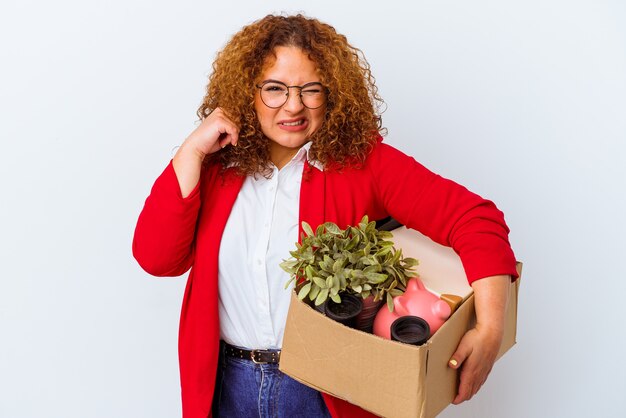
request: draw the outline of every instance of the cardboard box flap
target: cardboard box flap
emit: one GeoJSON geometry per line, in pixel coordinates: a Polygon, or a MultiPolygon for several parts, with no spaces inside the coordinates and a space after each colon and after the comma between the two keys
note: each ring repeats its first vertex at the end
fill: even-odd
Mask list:
{"type": "Polygon", "coordinates": [[[473,325],[474,311],[474,298],[472,294],[453,315],[430,339],[428,364],[425,383],[427,390],[427,399],[426,406],[421,412],[421,417],[432,417],[444,409],[456,396],[458,381],[458,372],[448,367],[448,363],[460,340],[467,330],[473,325]]]}
{"type": "Polygon", "coordinates": [[[457,295],[465,299],[472,293],[472,289],[468,282],[461,260],[452,248],[438,244],[416,230],[401,227],[392,231],[394,247],[401,249],[404,256],[418,259],[420,263],[416,270],[425,286],[436,295],[447,294],[457,295]]]}
{"type": "MultiPolygon", "coordinates": [[[[426,376],[426,387],[432,389],[427,391],[427,401],[420,417],[433,417],[440,413],[455,398],[458,385],[458,372],[448,366],[448,362],[455,351],[458,343],[467,330],[475,326],[475,320],[474,295],[471,295],[452,316],[433,336],[430,340],[426,376]]],[[[508,351],[516,342],[517,306],[522,264],[518,262],[517,269],[520,278],[510,285],[509,292],[509,301],[505,315],[505,325],[503,339],[497,358],[498,359],[508,351]]]]}
{"type": "Polygon", "coordinates": [[[505,328],[501,347],[497,357],[498,359],[516,343],[517,325],[518,296],[523,266],[521,262],[517,262],[516,268],[519,278],[511,285],[508,302],[505,320],[505,328]]]}

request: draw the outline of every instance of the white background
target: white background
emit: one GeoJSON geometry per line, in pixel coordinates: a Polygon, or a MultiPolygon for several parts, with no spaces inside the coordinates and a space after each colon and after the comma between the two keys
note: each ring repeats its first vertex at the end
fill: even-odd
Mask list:
{"type": "Polygon", "coordinates": [[[443,417],[624,417],[626,359],[624,255],[626,171],[624,163],[626,132],[626,7],[623,1],[585,0],[354,2],[327,1],[305,2],[200,2],[59,0],[55,1],[5,1],[0,7],[0,410],[0,418],[177,417],[180,413],[176,326],[185,278],[155,279],[142,272],[131,256],[133,225],[154,180],[168,162],[172,150],[193,128],[212,59],[230,36],[242,26],[271,12],[301,10],[333,25],[366,54],[388,106],[383,119],[390,132],[386,140],[431,168],[494,200],[506,214],[517,258],[525,262],[519,309],[518,343],[495,367],[488,382],[471,402],[445,410],[443,417]]]}

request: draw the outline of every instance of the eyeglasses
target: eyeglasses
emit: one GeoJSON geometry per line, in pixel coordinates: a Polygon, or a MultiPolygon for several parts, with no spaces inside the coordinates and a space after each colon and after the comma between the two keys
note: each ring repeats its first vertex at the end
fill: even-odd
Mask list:
{"type": "Polygon", "coordinates": [[[271,108],[280,108],[287,102],[291,88],[295,88],[299,89],[299,94],[302,104],[309,109],[316,109],[324,105],[326,101],[328,92],[326,88],[319,82],[311,82],[301,86],[289,86],[279,81],[268,80],[256,86],[260,91],[260,95],[261,99],[265,105],[271,108]]]}

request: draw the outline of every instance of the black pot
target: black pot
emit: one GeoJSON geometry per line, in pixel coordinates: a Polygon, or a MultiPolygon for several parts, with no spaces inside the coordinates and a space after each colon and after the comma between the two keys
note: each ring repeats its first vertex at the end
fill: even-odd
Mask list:
{"type": "Polygon", "coordinates": [[[415,316],[402,316],[394,321],[391,326],[391,339],[397,341],[418,346],[424,344],[429,339],[430,333],[430,328],[428,323],[422,318],[415,316]]]}
{"type": "Polygon", "coordinates": [[[341,294],[341,303],[336,303],[330,299],[325,303],[325,312],[328,317],[349,327],[354,327],[356,323],[356,318],[362,310],[363,302],[361,297],[351,294],[341,294]]]}
{"type": "Polygon", "coordinates": [[[368,298],[363,299],[363,305],[361,313],[357,316],[355,328],[368,333],[373,333],[373,325],[375,318],[384,302],[383,300],[378,301],[374,303],[374,297],[370,295],[368,298]]]}
{"type": "Polygon", "coordinates": [[[325,314],[325,309],[327,302],[327,301],[324,302],[319,305],[315,305],[315,303],[313,300],[310,305],[312,307],[317,311],[323,314],[325,314]]]}

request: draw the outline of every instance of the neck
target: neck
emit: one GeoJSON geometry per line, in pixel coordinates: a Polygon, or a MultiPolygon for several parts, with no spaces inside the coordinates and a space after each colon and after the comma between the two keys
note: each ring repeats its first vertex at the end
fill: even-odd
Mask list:
{"type": "Polygon", "coordinates": [[[290,162],[292,158],[296,155],[300,148],[290,148],[279,146],[272,144],[270,147],[270,159],[275,166],[280,170],[281,169],[290,162]]]}

